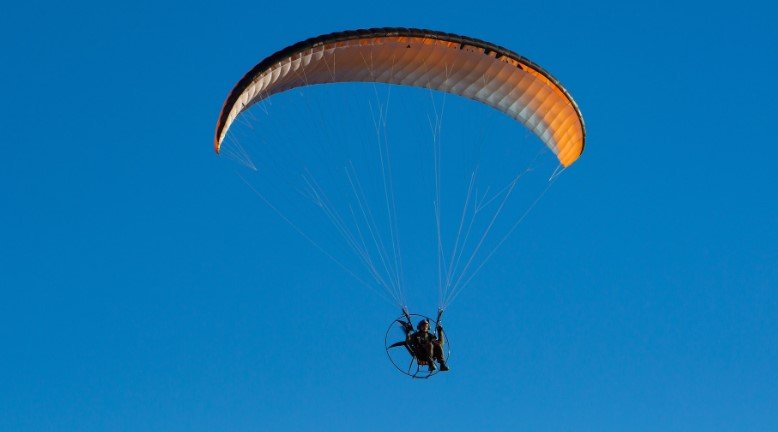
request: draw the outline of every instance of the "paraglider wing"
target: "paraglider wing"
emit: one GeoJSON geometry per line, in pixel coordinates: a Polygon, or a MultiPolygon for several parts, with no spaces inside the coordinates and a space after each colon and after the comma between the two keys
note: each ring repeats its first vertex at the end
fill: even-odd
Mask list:
{"type": "Polygon", "coordinates": [[[252,105],[280,92],[307,85],[343,82],[376,82],[427,88],[457,95],[484,103],[521,122],[543,141],[565,167],[571,165],[583,152],[586,130],[577,104],[556,79],[534,63],[505,48],[472,38],[428,30],[396,28],[378,28],[334,33],[306,40],[286,48],[266,58],[245,75],[228,95],[218,119],[215,135],[215,149],[217,154],[230,126],[239,114],[252,105]]]}

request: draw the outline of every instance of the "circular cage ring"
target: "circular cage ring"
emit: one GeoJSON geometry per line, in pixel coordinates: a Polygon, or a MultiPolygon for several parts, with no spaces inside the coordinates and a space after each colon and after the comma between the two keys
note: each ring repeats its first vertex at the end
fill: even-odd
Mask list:
{"type": "MultiPolygon", "coordinates": [[[[408,317],[402,315],[393,321],[389,326],[386,332],[385,339],[385,348],[387,356],[392,364],[398,371],[415,379],[427,379],[437,374],[441,369],[429,370],[429,365],[421,364],[411,350],[405,343],[407,331],[406,328],[409,324],[415,331],[416,324],[424,320],[437,324],[434,320],[425,315],[419,314],[408,314],[412,321],[408,323],[408,317]]],[[[448,362],[451,352],[448,334],[446,334],[442,348],[443,354],[443,358],[448,362]]]]}

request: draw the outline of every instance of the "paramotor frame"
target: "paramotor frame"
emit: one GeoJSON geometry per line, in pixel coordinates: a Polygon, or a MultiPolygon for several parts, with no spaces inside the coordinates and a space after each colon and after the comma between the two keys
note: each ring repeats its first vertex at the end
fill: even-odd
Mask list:
{"type": "MultiPolygon", "coordinates": [[[[390,362],[398,371],[415,379],[427,379],[437,374],[440,370],[439,368],[433,371],[425,370],[428,364],[419,361],[407,345],[397,342],[404,342],[405,334],[404,326],[426,320],[430,323],[434,323],[436,327],[440,322],[422,314],[410,313],[405,313],[392,321],[387,330],[385,336],[385,349],[390,362]],[[402,352],[407,353],[410,358],[407,368],[404,366],[405,356],[398,354],[402,352]],[[395,339],[397,336],[400,332],[403,339],[395,339]],[[395,328],[401,330],[401,332],[391,330],[395,328]],[[401,347],[406,348],[403,350],[397,350],[401,347]]],[[[451,353],[450,341],[447,332],[442,347],[444,359],[448,360],[451,353]]]]}

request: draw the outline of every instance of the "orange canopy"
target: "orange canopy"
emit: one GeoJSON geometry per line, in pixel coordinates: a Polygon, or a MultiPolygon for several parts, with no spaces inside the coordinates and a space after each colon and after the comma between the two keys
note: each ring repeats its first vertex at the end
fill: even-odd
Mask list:
{"type": "Polygon", "coordinates": [[[343,82],[376,82],[427,88],[454,94],[484,103],[521,122],[543,141],[565,167],[571,165],[583,152],[585,137],[585,128],[581,114],[573,99],[557,80],[537,65],[507,49],[476,39],[428,30],[391,28],[379,28],[335,33],[306,40],[281,50],[260,62],[239,81],[227,97],[217,123],[215,135],[215,149],[218,154],[222,142],[235,118],[251,105],[280,92],[307,85],[343,82]]]}

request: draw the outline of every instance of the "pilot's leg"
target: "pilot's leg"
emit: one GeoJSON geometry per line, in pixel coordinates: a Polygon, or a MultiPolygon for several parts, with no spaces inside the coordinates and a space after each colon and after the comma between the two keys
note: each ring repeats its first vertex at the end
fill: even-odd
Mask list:
{"type": "Polygon", "coordinates": [[[433,353],[434,359],[438,361],[441,371],[448,371],[449,369],[447,365],[443,354],[443,350],[441,345],[436,343],[437,344],[433,344],[433,353]]]}
{"type": "Polygon", "coordinates": [[[435,371],[437,368],[434,361],[434,345],[431,343],[425,344],[419,347],[420,349],[419,361],[420,360],[428,363],[430,372],[435,371]]]}

